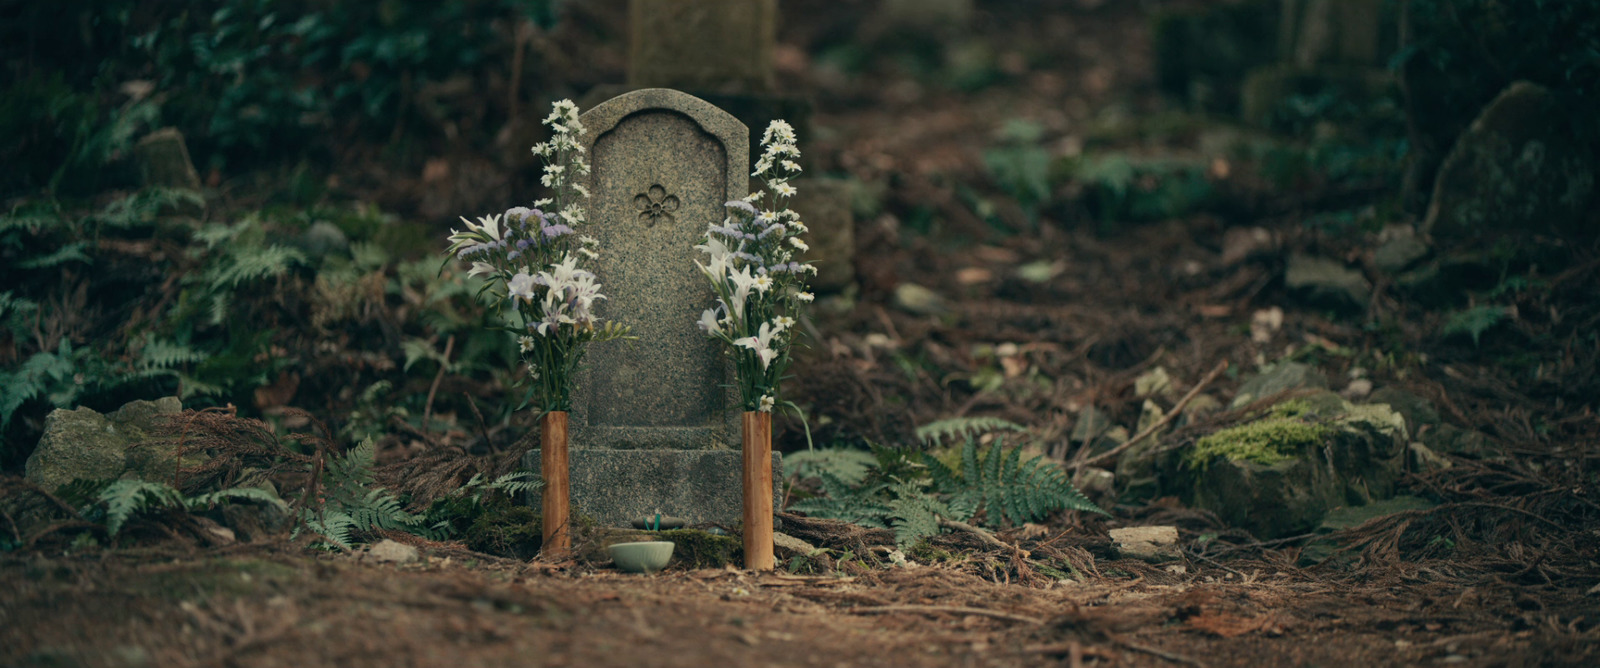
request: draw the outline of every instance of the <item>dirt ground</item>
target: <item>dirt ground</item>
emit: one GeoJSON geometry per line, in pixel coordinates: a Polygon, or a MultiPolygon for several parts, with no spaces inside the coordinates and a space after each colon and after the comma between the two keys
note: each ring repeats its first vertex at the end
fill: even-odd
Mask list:
{"type": "Polygon", "coordinates": [[[1118,562],[1101,564],[1103,576],[1039,587],[999,584],[952,567],[935,566],[812,576],[707,569],[640,576],[606,570],[568,569],[457,553],[399,566],[350,556],[314,556],[283,546],[256,546],[191,555],[129,550],[104,558],[7,557],[0,564],[0,664],[22,666],[567,666],[612,665],[945,666],[1150,665],[1228,666],[1439,665],[1493,666],[1594,665],[1593,597],[1552,585],[1525,585],[1494,578],[1467,584],[1426,567],[1379,579],[1303,574],[1262,563],[1181,567],[1141,577],[1115,575],[1118,562]]]}
{"type": "MultiPolygon", "coordinates": [[[[283,537],[215,548],[177,539],[110,551],[49,546],[0,554],[0,666],[858,666],[1493,666],[1600,665],[1600,509],[1584,495],[1600,422],[1562,393],[1594,370],[1595,351],[1568,351],[1551,376],[1534,379],[1494,360],[1492,340],[1482,348],[1433,347],[1427,364],[1377,378],[1434,399],[1452,423],[1496,437],[1511,457],[1409,478],[1406,485],[1449,500],[1438,508],[1360,527],[1341,538],[1350,558],[1302,568],[1297,542],[1262,543],[1203,514],[1164,503],[1117,510],[1111,521],[1058,515],[1033,537],[1000,536],[1026,550],[1070,550],[1079,565],[1077,580],[1041,577],[1017,554],[966,545],[949,560],[903,568],[844,565],[818,576],[702,569],[627,576],[600,564],[520,562],[470,552],[459,545],[424,544],[417,563],[380,563],[369,556],[312,551],[283,537]],[[1108,527],[1176,523],[1187,552],[1165,566],[1121,560],[1106,546],[1108,527]]],[[[1030,20],[1031,3],[983,13],[982,27],[996,42],[1005,81],[971,94],[939,89],[883,69],[844,81],[817,66],[810,44],[860,17],[869,3],[846,2],[831,16],[811,2],[782,3],[798,20],[779,51],[780,79],[816,95],[816,169],[883,186],[883,213],[858,225],[859,302],[814,318],[819,340],[797,364],[792,398],[833,420],[816,426],[819,440],[867,438],[886,443],[935,417],[991,414],[1036,426],[1043,440],[1061,440],[1081,406],[1100,405],[1122,424],[1138,419],[1132,379],[1161,363],[1186,390],[1222,359],[1242,366],[1283,355],[1286,345],[1378,347],[1378,335],[1314,309],[1296,309],[1276,277],[1288,251],[1310,247],[1357,256],[1356,244],[1319,236],[1300,223],[1317,202],[1358,199],[1371,191],[1256,193],[1227,216],[1209,213],[1101,234],[1083,220],[1053,219],[986,243],[954,243],[907,230],[914,213],[929,209],[948,232],[985,228],[959,193],[963,183],[988,193],[982,155],[1004,118],[1027,117],[1042,125],[1052,150],[1079,145],[1111,108],[1138,115],[1157,108],[1145,15],[1135,4],[1080,1],[1042,21],[1030,20]],[[974,392],[961,381],[976,372],[972,344],[1019,343],[1023,367],[1006,369],[1002,391],[974,392]],[[1223,232],[1244,225],[1262,225],[1276,239],[1273,250],[1245,263],[1224,261],[1223,232]],[[910,280],[949,297],[950,314],[934,319],[894,310],[889,295],[910,280]],[[1281,303],[1288,311],[1278,339],[1253,342],[1247,327],[1252,311],[1281,303]],[[1060,272],[1042,284],[1007,279],[1009,268],[1036,260],[1058,261],[1060,272]],[[1052,380],[1044,392],[1020,391],[1037,373],[1052,380]]],[[[1405,303],[1374,299],[1408,346],[1439,318],[1405,303]]],[[[1152,146],[1135,136],[1118,145],[1125,151],[1192,152],[1193,138],[1152,146]]],[[[1596,280],[1592,262],[1554,278],[1554,291],[1596,280]]],[[[600,78],[619,78],[614,42],[600,57],[600,78]]],[[[805,447],[795,424],[783,424],[777,438],[782,448],[805,447]]],[[[616,13],[597,12],[579,22],[585,31],[607,26],[616,13]]],[[[1179,444],[1220,425],[1201,422],[1172,437],[1179,444]]],[[[1209,391],[1225,398],[1238,381],[1224,378],[1209,391]]],[[[1001,203],[1001,221],[1022,220],[1001,203]]]]}

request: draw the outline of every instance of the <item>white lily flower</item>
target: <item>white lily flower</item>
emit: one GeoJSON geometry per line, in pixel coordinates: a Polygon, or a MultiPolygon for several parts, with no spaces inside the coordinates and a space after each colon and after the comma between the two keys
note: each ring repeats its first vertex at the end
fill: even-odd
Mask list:
{"type": "Polygon", "coordinates": [[[721,329],[719,325],[715,310],[706,308],[703,312],[697,324],[703,331],[709,335],[716,335],[721,333],[721,329]]]}
{"type": "Polygon", "coordinates": [[[733,344],[745,347],[755,352],[762,363],[763,371],[770,366],[771,361],[777,357],[778,352],[771,347],[772,338],[780,331],[773,328],[771,323],[762,323],[756,336],[742,338],[735,340],[733,344]]]}
{"type": "Polygon", "coordinates": [[[775,405],[775,398],[770,395],[763,395],[760,400],[759,411],[771,413],[775,405]]]}
{"type": "Polygon", "coordinates": [[[495,267],[485,262],[475,261],[468,272],[468,276],[473,277],[493,274],[497,272],[495,267]]]}
{"type": "Polygon", "coordinates": [[[731,296],[732,300],[730,317],[743,318],[745,303],[757,278],[751,275],[750,269],[747,265],[738,272],[729,272],[726,277],[734,283],[735,289],[731,296]]]}
{"type": "Polygon", "coordinates": [[[535,297],[534,286],[535,285],[533,277],[525,271],[516,274],[507,285],[509,297],[515,299],[519,298],[527,302],[532,302],[535,297]]]}

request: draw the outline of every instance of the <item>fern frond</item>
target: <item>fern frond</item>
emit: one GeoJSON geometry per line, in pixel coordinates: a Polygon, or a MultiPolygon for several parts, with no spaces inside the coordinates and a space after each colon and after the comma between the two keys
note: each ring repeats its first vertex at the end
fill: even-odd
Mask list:
{"type": "Polygon", "coordinates": [[[307,260],[304,254],[297,249],[278,245],[272,245],[249,252],[230,253],[231,262],[221,268],[211,277],[210,286],[213,290],[217,290],[237,288],[241,283],[252,282],[259,279],[278,276],[288,271],[292,266],[306,264],[307,260]]]}
{"type": "Polygon", "coordinates": [[[174,507],[182,507],[184,500],[182,494],[172,487],[163,483],[150,482],[134,479],[126,479],[113,482],[100,491],[97,499],[106,506],[106,527],[109,534],[115,536],[128,519],[135,514],[150,510],[174,507]]]}
{"type": "Polygon", "coordinates": [[[951,471],[931,456],[924,454],[924,458],[932,472],[935,491],[948,495],[949,518],[962,521],[982,510],[986,515],[986,523],[992,525],[1008,522],[1014,525],[1044,519],[1049,513],[1062,509],[1107,514],[1072,485],[1065,471],[1049,460],[1038,456],[1022,461],[1020,448],[1007,449],[999,441],[980,456],[976,440],[969,438],[962,450],[962,471],[951,471]]]}
{"type": "Polygon", "coordinates": [[[985,433],[1004,430],[1013,431],[1024,431],[1026,427],[1004,419],[988,416],[972,416],[942,419],[917,428],[915,432],[917,438],[932,447],[938,447],[944,439],[959,437],[971,438],[985,433]]]}
{"type": "Polygon", "coordinates": [[[273,506],[287,511],[288,505],[274,493],[265,489],[253,487],[233,487],[212,492],[189,498],[185,503],[190,510],[197,510],[211,507],[220,503],[227,502],[243,501],[254,502],[273,506]]]}
{"type": "Polygon", "coordinates": [[[530,471],[516,471],[499,476],[496,480],[486,485],[488,489],[499,491],[514,499],[520,495],[529,494],[540,489],[544,486],[544,482],[536,477],[530,471]]]}
{"type": "Polygon", "coordinates": [[[62,245],[53,252],[46,255],[32,258],[18,262],[16,266],[21,269],[37,269],[54,267],[72,261],[82,262],[88,264],[93,264],[93,259],[83,251],[89,246],[88,242],[75,242],[62,245]]]}
{"type": "Polygon", "coordinates": [[[938,534],[940,530],[939,518],[951,516],[951,509],[944,503],[935,498],[913,483],[902,483],[894,488],[895,499],[888,504],[890,517],[897,544],[904,549],[921,540],[938,534]]]}
{"type": "Polygon", "coordinates": [[[350,550],[354,541],[352,535],[356,528],[354,519],[349,515],[338,510],[325,508],[320,514],[311,509],[305,509],[302,514],[302,522],[306,528],[321,536],[337,549],[350,550]]]}
{"type": "Polygon", "coordinates": [[[888,486],[883,484],[870,484],[853,487],[832,473],[824,471],[818,475],[825,495],[799,501],[790,505],[790,510],[805,513],[810,516],[842,520],[863,526],[877,528],[887,528],[883,518],[891,512],[879,496],[888,486]]]}
{"type": "Polygon", "coordinates": [[[877,460],[871,453],[851,448],[833,447],[793,453],[784,457],[784,465],[799,478],[815,477],[826,471],[849,485],[859,484],[876,465],[877,460]]]}
{"type": "Polygon", "coordinates": [[[160,370],[167,370],[181,365],[202,362],[209,356],[205,353],[194,349],[188,346],[169,341],[152,338],[146,340],[144,347],[140,350],[139,369],[143,371],[160,370]]]}

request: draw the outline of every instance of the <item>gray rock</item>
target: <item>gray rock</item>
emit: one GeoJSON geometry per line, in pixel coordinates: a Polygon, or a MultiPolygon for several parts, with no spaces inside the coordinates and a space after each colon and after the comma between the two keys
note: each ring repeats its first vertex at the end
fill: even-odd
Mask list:
{"type": "Polygon", "coordinates": [[[725,218],[724,202],[748,195],[748,129],[736,119],[705,101],[671,89],[646,89],[619,96],[582,114],[592,166],[590,179],[592,232],[604,250],[594,269],[609,298],[597,308],[601,315],[631,327],[638,340],[591,347],[575,381],[570,438],[572,448],[667,448],[690,449],[730,447],[740,443],[738,404],[731,363],[717,341],[704,335],[694,324],[699,312],[715,302],[710,286],[692,262],[702,256],[695,248],[708,224],[725,218]],[[676,208],[661,216],[641,216],[640,197],[656,201],[676,201],[676,208]]]}
{"type": "Polygon", "coordinates": [[[75,479],[103,479],[131,477],[152,481],[170,481],[179,466],[174,445],[159,445],[148,443],[148,434],[160,415],[181,413],[182,407],[177,397],[168,397],[153,401],[132,401],[105,417],[89,408],[55,409],[46,418],[44,433],[25,465],[26,478],[50,491],[75,479]]]}
{"type": "Polygon", "coordinates": [[[632,0],[629,4],[630,39],[628,81],[635,86],[759,92],[772,89],[774,84],[773,70],[776,36],[777,0],[699,0],[692,2],[677,0],[632,0]]]}
{"type": "Polygon", "coordinates": [[[1425,473],[1452,468],[1454,464],[1448,459],[1436,453],[1421,442],[1413,442],[1407,445],[1411,465],[1413,470],[1425,473]]]}
{"type": "Polygon", "coordinates": [[[25,478],[49,491],[76,479],[107,479],[119,477],[126,468],[126,440],[105,417],[89,408],[53,410],[46,418],[44,431],[39,443],[25,464],[25,478]]]}
{"type": "Polygon", "coordinates": [[[1440,166],[1422,229],[1441,242],[1464,243],[1488,235],[1524,233],[1570,233],[1583,231],[1596,190],[1597,159],[1572,138],[1572,132],[1558,120],[1567,117],[1560,100],[1547,88],[1521,80],[1497,95],[1458,139],[1440,166]]]}
{"type": "Polygon", "coordinates": [[[1371,286],[1361,273],[1333,260],[1299,254],[1294,254],[1289,258],[1285,276],[1285,285],[1291,292],[1316,305],[1351,310],[1364,310],[1370,297],[1371,286]]]}
{"type": "Polygon", "coordinates": [[[1111,417],[1091,404],[1081,409],[1070,436],[1071,441],[1078,443],[1087,443],[1104,434],[1113,424],[1111,417]]]}
{"type": "Polygon", "coordinates": [[[855,253],[855,218],[851,207],[852,187],[849,181],[837,179],[805,179],[794,182],[799,193],[789,201],[789,207],[800,214],[802,220],[811,231],[805,236],[811,249],[802,255],[802,260],[814,262],[819,272],[811,279],[810,285],[816,293],[839,293],[855,281],[854,261],[855,253]]]}
{"type": "Polygon", "coordinates": [[[1085,467],[1075,476],[1074,485],[1089,498],[1104,507],[1114,500],[1115,484],[1115,474],[1109,470],[1093,467],[1085,467]]]}
{"type": "Polygon", "coordinates": [[[1153,563],[1158,563],[1177,560],[1182,557],[1178,544],[1178,534],[1176,526],[1152,526],[1128,527],[1110,530],[1109,535],[1121,557],[1138,559],[1153,563]]]}
{"type": "MultiPolygon", "coordinates": [[[[632,519],[658,508],[684,519],[691,526],[707,523],[717,523],[731,526],[742,521],[742,453],[729,450],[630,450],[574,449],[569,452],[569,478],[571,511],[574,517],[585,516],[593,518],[602,526],[629,527],[632,519]]],[[[537,476],[541,470],[540,453],[536,450],[527,455],[524,464],[537,476]]],[[[781,455],[774,452],[772,462],[774,480],[782,480],[781,455]]],[[[780,486],[774,485],[774,509],[781,507],[780,486]]],[[[532,498],[535,508],[540,506],[539,494],[532,498]]]]}
{"type": "Polygon", "coordinates": [[[896,287],[893,297],[893,305],[906,312],[918,315],[939,315],[948,311],[948,304],[943,296],[925,287],[912,283],[901,283],[896,287]]]}
{"type": "Polygon", "coordinates": [[[1423,241],[1413,236],[1393,238],[1385,242],[1374,251],[1373,263],[1378,269],[1391,274],[1397,274],[1405,270],[1426,256],[1428,252],[1428,247],[1423,241]]]}
{"type": "Polygon", "coordinates": [[[1390,386],[1375,390],[1368,398],[1369,403],[1387,405],[1405,418],[1410,434],[1422,434],[1426,427],[1437,426],[1440,422],[1440,416],[1432,403],[1421,397],[1400,388],[1390,386]]]}
{"type": "Polygon", "coordinates": [[[384,539],[370,546],[367,552],[366,557],[380,563],[392,563],[403,564],[415,562],[420,558],[419,550],[415,547],[388,539],[384,539]]]}
{"type": "Polygon", "coordinates": [[[1270,231],[1262,227],[1233,227],[1226,230],[1224,234],[1221,261],[1223,265],[1231,267],[1258,254],[1272,251],[1278,244],[1270,231]]]}
{"type": "Polygon", "coordinates": [[[1300,389],[1327,389],[1329,385],[1326,377],[1315,369],[1305,364],[1296,362],[1285,362],[1273,366],[1243,383],[1231,404],[1230,408],[1238,408],[1262,398],[1269,397],[1285,391],[1300,389]]]}

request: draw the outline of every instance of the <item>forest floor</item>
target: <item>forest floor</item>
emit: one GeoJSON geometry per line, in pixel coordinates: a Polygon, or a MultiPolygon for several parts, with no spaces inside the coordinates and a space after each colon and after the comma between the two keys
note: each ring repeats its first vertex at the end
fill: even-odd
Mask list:
{"type": "MultiPolygon", "coordinates": [[[[176,539],[111,550],[33,549],[0,554],[0,666],[398,666],[779,665],[1076,666],[1593,665],[1600,662],[1600,535],[1584,493],[1600,423],[1550,388],[1593,369],[1595,351],[1581,350],[1553,377],[1535,379],[1495,355],[1518,347],[1559,359],[1515,336],[1471,346],[1432,338],[1441,316],[1389,296],[1373,299],[1399,344],[1354,321],[1296,303],[1279,280],[1288,253],[1309,248],[1354,259],[1369,251],[1372,236],[1332,236],[1304,222],[1321,211],[1361,209],[1381,196],[1371,183],[1272,191],[1236,165],[1209,164],[1234,206],[1106,231],[1087,218],[1046,213],[1037,221],[1000,198],[989,220],[976,215],[966,191],[995,192],[982,164],[1004,119],[1028,118],[1042,126],[1052,154],[1092,147],[1191,158],[1203,154],[1195,130],[1154,138],[1116,119],[1157,114],[1146,17],[1138,11],[1083,2],[1041,22],[1018,15],[986,16],[985,33],[995,37],[1001,81],[974,93],[941,88],[884,70],[842,80],[816,64],[805,44],[851,16],[801,21],[779,51],[780,78],[815,92],[820,140],[807,145],[820,172],[848,175],[879,188],[880,213],[858,223],[858,294],[814,315],[818,340],[795,365],[793,399],[830,418],[817,437],[894,442],[934,418],[982,413],[1037,426],[1042,441],[1064,441],[1078,409],[1097,405],[1121,424],[1135,424],[1142,401],[1133,394],[1134,378],[1160,365],[1186,390],[1222,360],[1244,369],[1311,349],[1340,389],[1352,368],[1388,352],[1427,352],[1426,361],[1367,371],[1377,383],[1401,385],[1438,403],[1451,422],[1493,436],[1509,456],[1494,462],[1461,462],[1446,474],[1408,478],[1408,487],[1443,498],[1442,506],[1340,534],[1350,558],[1303,567],[1297,542],[1264,543],[1170,499],[1115,510],[1113,520],[1060,515],[1027,534],[1000,534],[1023,550],[1059,550],[1076,554],[1077,578],[1062,580],[1030,572],[1023,554],[953,541],[951,559],[905,567],[869,567],[848,562],[815,576],[713,569],[630,575],[585,562],[523,562],[469,552],[458,544],[424,544],[416,563],[385,563],[365,554],[316,552],[283,536],[211,548],[176,539]],[[1105,535],[1108,527],[1176,523],[1185,557],[1161,566],[1118,558],[1105,535]],[[895,307],[896,287],[909,281],[944,295],[945,314],[935,318],[895,307]],[[972,347],[1015,342],[1021,354],[991,370],[1001,380],[992,392],[971,389],[984,364],[972,347]],[[1224,245],[1227,228],[1260,226],[1272,241],[1242,260],[1224,245]],[[1281,307],[1282,324],[1263,341],[1250,336],[1253,313],[1281,307]],[[1014,268],[1042,261],[1050,270],[1043,280],[1018,279],[1014,268]],[[1035,49],[1027,59],[1004,48],[1006,42],[1035,49]],[[938,222],[915,230],[919,215],[938,222]]],[[[805,447],[794,424],[777,436],[783,448],[805,447]]],[[[1207,390],[1227,400],[1240,379],[1229,376],[1207,390]]],[[[1593,281],[1596,264],[1556,280],[1593,281]]],[[[819,15],[802,2],[784,2],[786,13],[819,15]]],[[[1553,304],[1588,315],[1595,304],[1553,304]]],[[[1175,436],[1191,441],[1215,421],[1175,436]]]]}

